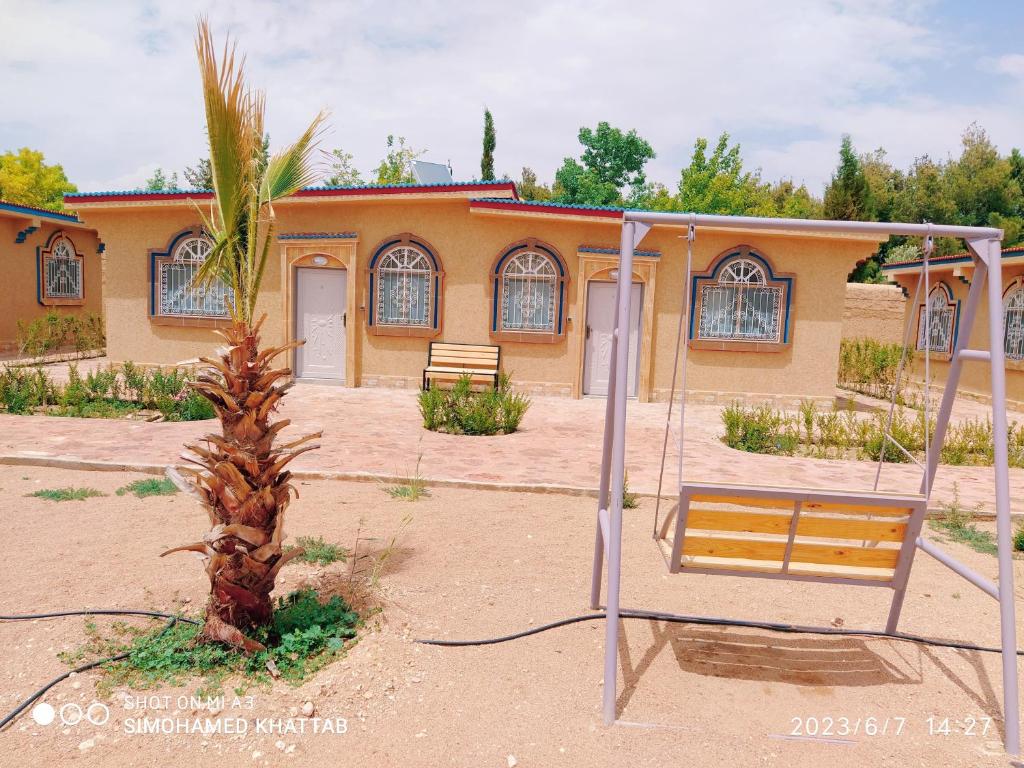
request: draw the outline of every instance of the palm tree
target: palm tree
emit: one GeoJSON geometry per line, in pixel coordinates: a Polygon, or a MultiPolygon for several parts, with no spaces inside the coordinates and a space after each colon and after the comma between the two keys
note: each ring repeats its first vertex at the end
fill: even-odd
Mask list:
{"type": "Polygon", "coordinates": [[[270,252],[275,224],[274,202],[316,181],[312,158],[325,116],[321,112],[293,145],[263,161],[264,96],[249,89],[244,80],[244,58],[236,62],[234,46],[224,45],[219,61],[207,20],[199,20],[196,45],[202,79],[214,193],[209,213],[200,212],[214,245],[195,278],[199,286],[221,281],[231,288],[231,326],[220,333],[228,343],[213,356],[199,359],[205,365],[193,388],[212,403],[221,424],[221,434],[207,434],[199,444],[190,444],[184,458],[199,467],[185,477],[169,469],[171,479],[203,503],[212,527],[202,541],[169,550],[163,554],[185,550],[202,552],[211,586],[201,641],[222,642],[249,652],[265,648],[245,633],[272,622],[273,609],[270,595],[280,568],[303,550],[282,548],[284,513],[294,490],[285,466],[298,455],[320,446],[311,443],[320,433],[275,446],[275,439],[290,420],[270,421],[289,385],[290,368],[272,368],[274,358],[303,341],[260,350],[260,329],[264,316],[254,322],[255,305],[270,252]]]}

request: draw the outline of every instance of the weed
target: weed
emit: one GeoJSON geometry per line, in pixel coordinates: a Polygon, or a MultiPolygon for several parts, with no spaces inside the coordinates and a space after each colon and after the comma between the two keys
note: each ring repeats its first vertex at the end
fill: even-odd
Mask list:
{"type": "Polygon", "coordinates": [[[148,478],[134,481],[126,486],[120,488],[116,491],[116,495],[121,496],[131,493],[140,498],[161,495],[174,495],[178,493],[177,487],[167,478],[148,478]]]}
{"type": "Polygon", "coordinates": [[[422,451],[417,455],[417,460],[413,474],[406,478],[403,482],[398,485],[385,487],[385,491],[393,498],[411,501],[416,501],[423,497],[430,495],[420,470],[422,458],[422,451]]]}
{"type": "MultiPolygon", "coordinates": [[[[337,544],[327,542],[321,537],[300,536],[296,538],[296,546],[303,549],[304,553],[293,560],[312,564],[327,565],[336,562],[346,562],[348,557],[348,550],[337,544]]],[[[285,547],[286,551],[295,547],[285,547]]]]}
{"type": "Polygon", "coordinates": [[[998,552],[997,544],[991,532],[979,530],[973,523],[974,516],[980,508],[980,504],[973,509],[964,507],[961,501],[958,486],[955,482],[953,490],[954,495],[952,501],[942,505],[943,519],[931,521],[933,526],[942,530],[948,534],[950,538],[963,544],[978,552],[994,555],[998,552]]]}
{"type": "Polygon", "coordinates": [[[624,509],[633,509],[638,507],[639,503],[637,494],[630,491],[629,488],[628,473],[626,473],[624,477],[623,486],[623,492],[622,505],[624,509]]]}
{"type": "Polygon", "coordinates": [[[85,487],[81,488],[65,487],[66,488],[46,489],[42,489],[26,495],[32,497],[41,498],[56,502],[71,501],[80,501],[88,498],[105,496],[106,495],[96,489],[85,487]]]}

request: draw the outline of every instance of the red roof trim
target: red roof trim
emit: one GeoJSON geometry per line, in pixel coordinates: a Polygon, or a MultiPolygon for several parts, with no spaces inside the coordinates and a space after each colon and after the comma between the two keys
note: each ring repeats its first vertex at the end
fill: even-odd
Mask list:
{"type": "Polygon", "coordinates": [[[521,211],[531,213],[543,213],[561,215],[585,216],[612,219],[622,219],[624,213],[620,210],[598,210],[587,208],[577,208],[563,205],[551,206],[532,204],[518,204],[514,202],[509,203],[486,201],[471,201],[470,207],[502,211],[521,211]]]}

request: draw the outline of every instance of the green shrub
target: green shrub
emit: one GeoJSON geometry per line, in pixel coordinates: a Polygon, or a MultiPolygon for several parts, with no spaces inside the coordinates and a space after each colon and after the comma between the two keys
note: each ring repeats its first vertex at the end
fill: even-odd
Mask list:
{"type": "MultiPolygon", "coordinates": [[[[869,338],[842,339],[840,351],[839,384],[845,388],[882,399],[892,399],[896,386],[896,377],[900,362],[905,354],[908,361],[912,358],[912,351],[904,348],[902,344],[886,344],[869,338]]],[[[904,375],[901,390],[895,393],[901,399],[908,376],[904,375]]]]}
{"type": "Polygon", "coordinates": [[[121,496],[131,493],[140,498],[161,495],[176,495],[179,491],[172,481],[167,478],[148,478],[135,481],[117,490],[116,495],[121,496]]]}
{"type": "Polygon", "coordinates": [[[56,399],[55,387],[43,370],[12,367],[6,366],[0,374],[0,402],[9,413],[16,414],[30,413],[32,409],[54,403],[56,399]]]}
{"type": "Polygon", "coordinates": [[[1024,552],[1024,521],[1022,521],[1017,527],[1014,534],[1013,545],[1014,550],[1020,552],[1024,552]]]}
{"type": "Polygon", "coordinates": [[[749,452],[769,454],[793,455],[799,443],[798,428],[795,422],[767,404],[756,407],[748,408],[737,402],[723,409],[722,416],[726,431],[724,440],[729,447],[749,452]]]}
{"type": "Polygon", "coordinates": [[[26,496],[35,497],[57,502],[70,501],[80,501],[88,498],[104,496],[105,494],[95,489],[86,487],[82,488],[66,487],[64,488],[38,490],[26,496]]]}
{"type": "Polygon", "coordinates": [[[504,374],[499,377],[498,386],[485,389],[481,391],[474,390],[472,380],[468,375],[459,378],[449,390],[434,388],[420,393],[418,401],[424,427],[430,430],[455,434],[478,435],[507,434],[516,431],[530,405],[530,400],[526,395],[512,391],[510,378],[504,374]]]}
{"type": "Polygon", "coordinates": [[[17,334],[19,351],[23,354],[35,357],[72,347],[77,352],[104,347],[105,341],[102,318],[92,313],[62,314],[52,309],[43,316],[27,322],[23,320],[17,321],[17,334]]]}

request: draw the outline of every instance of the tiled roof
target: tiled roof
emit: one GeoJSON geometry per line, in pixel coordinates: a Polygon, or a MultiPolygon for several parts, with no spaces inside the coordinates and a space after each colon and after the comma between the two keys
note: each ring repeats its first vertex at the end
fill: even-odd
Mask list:
{"type": "Polygon", "coordinates": [[[471,198],[470,203],[471,207],[497,209],[502,208],[511,210],[553,213],[557,214],[590,216],[619,219],[625,209],[621,207],[587,205],[583,204],[571,204],[547,201],[535,201],[513,200],[502,198],[471,198]]]}
{"type": "MultiPolygon", "coordinates": [[[[949,254],[929,259],[929,266],[938,266],[969,262],[973,259],[969,252],[964,251],[953,254],[949,254]]],[[[888,263],[882,266],[882,270],[892,270],[918,267],[923,265],[923,258],[908,261],[888,263]]],[[[1002,258],[1017,254],[1024,254],[1024,244],[1020,244],[1001,249],[1002,258]]]]}
{"type": "MultiPolygon", "coordinates": [[[[613,255],[619,255],[621,249],[614,247],[584,246],[579,246],[577,250],[580,252],[589,253],[613,255]]],[[[645,257],[654,257],[656,258],[661,256],[661,252],[657,250],[635,250],[633,255],[645,257]]]]}
{"type": "Polygon", "coordinates": [[[14,203],[0,199],[0,211],[7,211],[18,214],[24,214],[32,216],[41,216],[59,220],[78,223],[79,221],[76,215],[62,212],[14,203]]]}
{"type": "MultiPolygon", "coordinates": [[[[367,193],[398,194],[405,192],[432,192],[461,191],[471,189],[497,189],[510,191],[516,195],[515,184],[510,181],[459,181],[448,183],[411,183],[305,187],[295,194],[295,197],[346,195],[367,193]]],[[[65,195],[65,201],[70,202],[78,201],[85,202],[120,199],[126,202],[140,200],[166,200],[192,198],[207,198],[213,195],[212,190],[196,190],[176,189],[157,191],[131,190],[76,193],[65,195]]]]}
{"type": "Polygon", "coordinates": [[[318,239],[349,239],[358,237],[355,232],[340,232],[336,233],[326,232],[304,232],[302,233],[282,233],[278,235],[278,240],[295,240],[318,239]]]}

